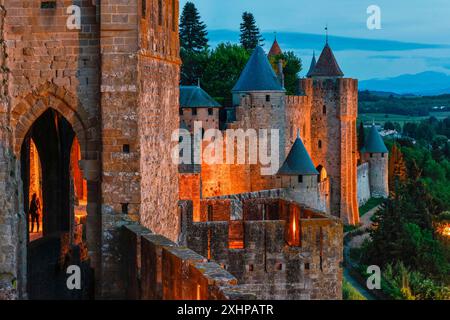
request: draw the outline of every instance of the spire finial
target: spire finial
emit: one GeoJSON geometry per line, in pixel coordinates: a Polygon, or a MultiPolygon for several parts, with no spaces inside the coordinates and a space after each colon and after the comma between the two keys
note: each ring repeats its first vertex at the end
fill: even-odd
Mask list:
{"type": "Polygon", "coordinates": [[[327,23],[325,28],[326,34],[326,44],[328,44],[328,23],[327,23]]]}
{"type": "Polygon", "coordinates": [[[277,33],[278,32],[274,31],[274,41],[278,40],[277,39],[277,33]]]}
{"type": "Polygon", "coordinates": [[[297,139],[300,139],[300,130],[301,129],[297,128],[297,139]]]}
{"type": "Polygon", "coordinates": [[[198,82],[197,86],[200,87],[201,87],[200,78],[198,78],[198,82]]]}

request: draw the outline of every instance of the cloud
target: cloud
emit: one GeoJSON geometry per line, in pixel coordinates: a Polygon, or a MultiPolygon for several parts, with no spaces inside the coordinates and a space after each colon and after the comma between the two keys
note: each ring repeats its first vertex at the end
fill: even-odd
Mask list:
{"type": "MultiPolygon", "coordinates": [[[[420,43],[369,39],[334,36],[329,36],[329,42],[334,51],[356,50],[371,51],[404,51],[424,49],[450,48],[448,45],[434,44],[426,44],[420,43]]],[[[325,40],[325,36],[315,34],[292,32],[277,32],[277,39],[282,48],[294,48],[298,49],[303,48],[322,50],[325,40]]],[[[238,42],[240,32],[232,30],[224,30],[210,30],[208,35],[213,46],[221,42],[238,42]]],[[[263,32],[263,35],[266,40],[265,47],[270,47],[274,37],[274,32],[263,32]]]]}

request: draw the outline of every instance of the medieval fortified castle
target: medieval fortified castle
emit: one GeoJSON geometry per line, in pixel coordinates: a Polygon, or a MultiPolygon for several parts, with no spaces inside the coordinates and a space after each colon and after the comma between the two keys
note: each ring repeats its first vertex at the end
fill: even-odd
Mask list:
{"type": "MultiPolygon", "coordinates": [[[[300,79],[297,96],[287,96],[283,87],[282,67],[274,72],[262,48],[255,49],[233,90],[233,105],[222,107],[198,86],[179,87],[179,79],[178,0],[101,0],[58,1],[0,0],[0,299],[85,299],[89,298],[112,299],[340,299],[342,278],[342,223],[355,224],[359,221],[358,206],[372,196],[387,197],[387,150],[376,130],[372,128],[363,150],[357,150],[356,135],[357,101],[357,80],[345,78],[327,41],[317,63],[314,58],[306,79],[300,79]],[[172,134],[181,127],[193,133],[196,119],[207,129],[279,129],[280,167],[273,175],[261,175],[261,164],[177,164],[172,161],[172,134]],[[27,215],[34,194],[40,201],[40,229],[35,230],[27,215]],[[82,285],[72,290],[66,286],[67,270],[74,266],[82,273],[82,285]],[[77,28],[69,27],[68,20],[78,9],[81,15],[77,28]],[[226,115],[224,121],[219,121],[219,112],[226,115]]],[[[281,53],[276,40],[269,54],[281,53]]]]}

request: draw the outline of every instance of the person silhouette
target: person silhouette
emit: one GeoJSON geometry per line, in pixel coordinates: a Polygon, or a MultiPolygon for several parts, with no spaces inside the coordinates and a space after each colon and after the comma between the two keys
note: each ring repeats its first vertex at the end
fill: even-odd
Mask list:
{"type": "Polygon", "coordinates": [[[32,197],[31,204],[30,202],[29,214],[31,217],[31,230],[32,234],[34,231],[34,227],[36,221],[37,228],[37,232],[39,232],[40,227],[39,220],[39,215],[40,203],[38,198],[37,197],[36,193],[34,193],[32,197]]]}

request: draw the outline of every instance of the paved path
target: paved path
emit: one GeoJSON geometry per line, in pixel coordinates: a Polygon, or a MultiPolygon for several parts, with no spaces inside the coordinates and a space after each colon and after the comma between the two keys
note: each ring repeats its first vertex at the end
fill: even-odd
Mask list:
{"type": "MultiPolygon", "coordinates": [[[[368,290],[352,277],[349,271],[348,267],[344,267],[344,276],[345,280],[351,284],[358,292],[368,300],[377,300],[368,290]]],[[[345,246],[344,251],[345,258],[348,259],[349,248],[359,247],[365,239],[369,237],[369,233],[365,233],[358,236],[353,237],[345,246]]],[[[360,218],[360,227],[354,230],[369,228],[372,223],[371,218],[381,207],[380,204],[369,211],[360,218]]]]}

